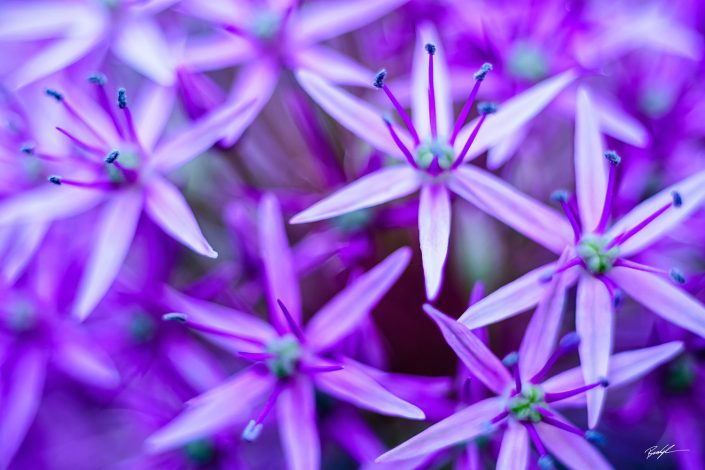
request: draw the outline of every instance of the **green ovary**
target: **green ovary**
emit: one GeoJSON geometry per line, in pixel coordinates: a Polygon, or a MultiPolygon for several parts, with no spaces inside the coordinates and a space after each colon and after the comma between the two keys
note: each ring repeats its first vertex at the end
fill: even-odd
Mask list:
{"type": "Polygon", "coordinates": [[[536,406],[546,408],[547,404],[544,400],[544,393],[542,389],[536,386],[524,384],[520,393],[509,400],[507,407],[507,411],[516,419],[522,421],[540,422],[542,418],[541,414],[536,408],[536,406]]]}
{"type": "Polygon", "coordinates": [[[455,153],[452,147],[436,139],[421,144],[417,147],[415,159],[420,168],[425,169],[429,168],[434,159],[434,155],[438,155],[439,166],[445,170],[449,169],[452,165],[455,159],[455,153]]]}
{"type": "Polygon", "coordinates": [[[577,253],[586,265],[589,271],[595,274],[603,274],[611,270],[615,262],[619,256],[619,248],[615,246],[608,249],[607,247],[612,240],[593,235],[587,235],[581,240],[576,249],[577,253]]]}
{"type": "Polygon", "coordinates": [[[272,374],[279,378],[285,378],[293,375],[296,370],[298,363],[302,353],[301,347],[298,341],[292,335],[287,335],[270,342],[267,346],[267,352],[274,354],[275,356],[266,362],[272,374]]]}

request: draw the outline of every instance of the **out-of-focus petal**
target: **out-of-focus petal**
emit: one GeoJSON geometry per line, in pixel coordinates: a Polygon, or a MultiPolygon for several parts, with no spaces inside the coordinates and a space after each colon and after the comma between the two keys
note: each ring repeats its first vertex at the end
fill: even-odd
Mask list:
{"type": "Polygon", "coordinates": [[[425,44],[432,44],[437,46],[434,57],[434,84],[438,135],[448,137],[453,123],[453,105],[450,93],[450,75],[446,61],[446,54],[436,29],[431,23],[424,23],[417,29],[417,41],[415,46],[412,73],[412,106],[412,116],[414,126],[422,139],[430,138],[431,134],[429,108],[429,76],[428,72],[429,62],[429,55],[425,49],[425,44]]]}
{"type": "Polygon", "coordinates": [[[175,73],[171,51],[172,50],[158,25],[148,17],[138,16],[122,22],[120,26],[112,34],[116,35],[112,47],[115,54],[124,62],[155,82],[163,86],[172,86],[175,80],[175,73]]]}
{"type": "Polygon", "coordinates": [[[528,134],[528,126],[523,126],[515,132],[508,136],[497,144],[489,149],[487,159],[487,168],[491,170],[496,170],[509,160],[517,151],[528,134]]]}
{"type": "Polygon", "coordinates": [[[469,328],[445,315],[428,304],[423,309],[436,322],[446,341],[462,361],[477,378],[490,389],[498,394],[502,394],[511,381],[511,376],[501,361],[489,349],[469,328]]]}
{"type": "Polygon", "coordinates": [[[326,304],[311,320],[307,326],[307,337],[309,346],[320,351],[330,347],[352,332],[358,325],[363,320],[397,280],[406,268],[411,257],[411,250],[404,246],[393,253],[372,269],[358,278],[326,304]]]}
{"type": "Polygon", "coordinates": [[[493,397],[474,404],[433,425],[402,444],[379,457],[377,462],[383,462],[406,459],[425,455],[461,442],[470,440],[487,432],[489,421],[502,411],[504,399],[493,397]]]}
{"type": "Polygon", "coordinates": [[[51,360],[67,373],[76,379],[88,385],[109,389],[116,387],[120,381],[120,375],[110,357],[103,351],[84,339],[80,339],[75,335],[68,337],[56,348],[51,360]]]}
{"type": "MultiPolygon", "coordinates": [[[[576,304],[576,331],[580,337],[579,352],[582,370],[585,383],[590,384],[608,376],[609,361],[613,344],[613,327],[614,323],[613,302],[605,285],[594,277],[585,275],[579,279],[576,304]]],[[[596,426],[600,417],[605,397],[605,387],[598,386],[587,392],[588,425],[591,429],[596,426]]]]}
{"type": "Polygon", "coordinates": [[[175,100],[175,95],[173,87],[165,87],[149,83],[140,92],[139,98],[136,102],[135,117],[135,126],[138,134],[140,142],[147,152],[151,152],[154,148],[162,134],[168,121],[171,116],[175,100]]]}
{"type": "Polygon", "coordinates": [[[650,215],[660,208],[672,201],[672,194],[675,190],[681,195],[682,201],[681,207],[673,207],[669,209],[624,243],[620,245],[620,253],[624,256],[636,253],[658,240],[685,220],[697,209],[702,206],[705,199],[705,171],[701,171],[665,189],[638,205],[618,221],[607,233],[608,237],[613,237],[636,226],[650,215]]]}
{"type": "Polygon", "coordinates": [[[335,84],[365,86],[369,87],[374,76],[373,72],[355,61],[331,48],[320,45],[316,45],[299,50],[295,52],[297,68],[309,70],[335,84]]]}
{"type": "Polygon", "coordinates": [[[145,192],[145,209],[150,218],[167,233],[177,240],[201,255],[216,259],[217,253],[209,244],[203,235],[192,211],[182,194],[173,184],[161,177],[156,176],[149,182],[145,192]]]}
{"type": "Polygon", "coordinates": [[[308,44],[322,41],[339,36],[368,24],[391,12],[409,0],[351,0],[351,1],[332,3],[321,1],[306,4],[301,10],[298,17],[292,27],[295,41],[301,44],[308,44]]]}
{"type": "Polygon", "coordinates": [[[357,210],[378,205],[396,199],[406,196],[416,191],[420,185],[420,181],[415,169],[407,166],[391,166],[367,175],[359,179],[296,215],[289,222],[295,224],[313,222],[330,218],[357,210]]]}
{"type": "Polygon", "coordinates": [[[260,255],[263,263],[270,319],[283,331],[288,331],[290,327],[277,301],[281,300],[299,326],[302,318],[301,298],[298,281],[280,207],[276,197],[267,193],[260,202],[259,213],[258,231],[260,243],[260,255]]]}
{"type": "MultiPolygon", "coordinates": [[[[519,351],[520,370],[523,378],[527,380],[535,375],[544,366],[551,355],[556,343],[557,336],[560,330],[565,302],[566,291],[570,284],[570,274],[560,273],[554,276],[545,290],[543,296],[526,329],[519,351]]],[[[556,265],[561,265],[567,261],[572,250],[567,247],[556,265]]]]}
{"type": "Polygon", "coordinates": [[[317,386],[325,392],[339,399],[353,404],[359,407],[387,415],[404,417],[410,419],[424,419],[424,414],[418,407],[399,398],[386,389],[366,373],[351,360],[343,360],[342,364],[344,368],[336,371],[316,374],[314,378],[317,386]]]}
{"type": "Polygon", "coordinates": [[[105,195],[99,191],[93,191],[67,186],[58,187],[48,184],[41,187],[23,192],[0,202],[0,226],[16,224],[49,222],[73,216],[84,212],[92,208],[104,199],[105,195]]]}
{"type": "Polygon", "coordinates": [[[106,203],[96,224],[95,240],[78,289],[77,299],[72,312],[74,316],[81,320],[85,319],[100,301],[111,286],[121,267],[131,245],[143,207],[143,193],[138,190],[127,190],[114,194],[106,203]]]}
{"type": "Polygon", "coordinates": [[[288,470],[305,470],[318,469],[320,465],[320,445],[316,420],[315,394],[313,385],[308,377],[299,377],[283,390],[278,398],[277,411],[279,426],[279,432],[286,459],[288,470]]]}
{"type": "Polygon", "coordinates": [[[655,274],[616,266],[612,271],[610,275],[626,293],[647,308],[666,320],[690,331],[705,338],[705,307],[693,297],[670,281],[655,274]]]}
{"type": "Polygon", "coordinates": [[[452,178],[449,182],[449,188],[461,197],[474,204],[479,208],[502,221],[521,233],[539,243],[555,253],[561,253],[566,246],[572,243],[572,230],[568,222],[558,212],[523,194],[508,184],[483,170],[467,165],[463,165],[455,171],[452,178]]]}
{"type": "MultiPolygon", "coordinates": [[[[536,423],[536,429],[542,441],[550,453],[571,470],[611,470],[612,467],[602,454],[590,443],[583,437],[544,423],[536,423]]],[[[560,416],[557,419],[568,421],[560,416]]]]}
{"type": "MultiPolygon", "coordinates": [[[[569,70],[544,81],[501,104],[498,111],[487,119],[464,160],[467,161],[483,153],[491,147],[500,143],[508,136],[518,131],[545,108],[556,96],[575,80],[576,76],[575,72],[569,70]]],[[[459,153],[476,125],[478,118],[466,125],[459,133],[455,143],[455,151],[459,153]]]]}
{"type": "MultiPolygon", "coordinates": [[[[362,100],[343,90],[333,85],[322,77],[307,70],[299,70],[296,74],[299,83],[310,96],[320,106],[340,124],[377,149],[398,158],[403,159],[403,155],[392,139],[382,119],[383,112],[375,109],[362,100]]],[[[408,148],[413,148],[413,142],[405,129],[395,126],[396,133],[408,148]]]]}
{"type": "Polygon", "coordinates": [[[603,155],[604,149],[603,141],[600,132],[598,117],[587,89],[580,87],[577,94],[574,155],[575,165],[576,193],[583,233],[592,233],[596,228],[601,217],[605,199],[607,184],[607,162],[603,155]]]}
{"type": "Polygon", "coordinates": [[[13,284],[22,273],[24,269],[31,260],[42,241],[49,227],[48,223],[37,223],[33,224],[23,224],[19,226],[13,231],[12,238],[4,257],[2,257],[2,247],[0,247],[0,257],[2,260],[2,265],[0,268],[1,278],[8,284],[13,284]]]}
{"type": "Polygon", "coordinates": [[[601,131],[621,141],[637,147],[646,147],[650,139],[647,129],[636,119],[629,115],[618,107],[615,103],[607,102],[603,100],[594,100],[593,105],[596,111],[601,131]]]}
{"type": "Polygon", "coordinates": [[[234,66],[253,58],[257,51],[248,39],[225,32],[219,32],[215,34],[191,39],[186,45],[180,65],[187,67],[189,71],[202,72],[221,69],[234,66]]]}
{"type": "Polygon", "coordinates": [[[528,468],[529,454],[529,437],[525,427],[514,420],[509,420],[507,430],[505,431],[497,461],[496,470],[524,470],[528,468]]]}
{"type": "Polygon", "coordinates": [[[450,196],[444,185],[438,184],[424,184],[421,189],[419,209],[419,236],[425,280],[426,295],[428,300],[434,300],[437,296],[442,285],[443,271],[447,256],[451,224],[451,217],[450,196]]]}
{"type": "Polygon", "coordinates": [[[46,371],[47,356],[37,349],[26,349],[15,359],[14,372],[2,385],[0,392],[4,392],[0,398],[0,468],[7,468],[27,433],[34,419],[42,397],[46,371]]]}
{"type": "Polygon", "coordinates": [[[244,421],[256,411],[252,408],[265,399],[265,395],[274,383],[274,379],[269,375],[260,374],[251,368],[193,400],[176,418],[149,437],[146,442],[146,446],[149,452],[155,453],[173,449],[196,439],[208,436],[220,430],[237,422],[244,421]]]}

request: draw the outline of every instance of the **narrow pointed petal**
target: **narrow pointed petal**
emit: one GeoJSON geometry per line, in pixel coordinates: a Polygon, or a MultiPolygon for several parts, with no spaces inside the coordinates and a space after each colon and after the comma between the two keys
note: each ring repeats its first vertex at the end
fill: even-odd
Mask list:
{"type": "Polygon", "coordinates": [[[123,21],[113,34],[116,35],[113,45],[113,52],[124,62],[155,82],[163,86],[172,86],[175,80],[175,72],[171,52],[171,48],[164,37],[158,25],[148,17],[138,16],[140,17],[132,17],[127,21],[123,21]]]}
{"type": "Polygon", "coordinates": [[[592,233],[599,223],[605,199],[607,184],[607,162],[603,155],[605,149],[600,132],[598,117],[590,96],[587,90],[582,87],[578,91],[576,107],[575,142],[574,151],[575,167],[576,193],[581,221],[584,233],[592,233]]]}
{"type": "Polygon", "coordinates": [[[607,134],[623,142],[637,147],[644,148],[649,144],[650,138],[648,131],[639,121],[625,112],[614,103],[603,101],[594,101],[593,104],[597,113],[599,122],[600,130],[605,134],[607,134]]]}
{"type": "MultiPolygon", "coordinates": [[[[562,321],[567,289],[570,285],[570,274],[565,272],[554,275],[546,289],[543,296],[526,329],[519,351],[520,370],[524,379],[532,378],[546,364],[554,349],[562,321]]],[[[556,265],[561,265],[567,261],[572,250],[567,247],[556,265]]]]}
{"type": "Polygon", "coordinates": [[[508,136],[496,145],[489,149],[487,159],[487,168],[493,171],[499,168],[516,154],[527,135],[529,130],[527,125],[525,125],[512,134],[508,136]]]}
{"type": "Polygon", "coordinates": [[[443,271],[447,257],[451,223],[450,195],[444,185],[438,184],[424,184],[421,189],[419,209],[419,238],[421,248],[427,299],[431,301],[436,298],[442,285],[443,271]]]}
{"type": "Polygon", "coordinates": [[[111,359],[107,354],[85,339],[73,335],[65,339],[54,352],[52,361],[67,373],[76,379],[86,384],[107,389],[115,388],[120,382],[120,375],[111,359]]]}
{"type": "Polygon", "coordinates": [[[428,96],[429,84],[429,75],[428,71],[429,55],[425,49],[425,45],[430,43],[437,46],[434,58],[434,84],[436,103],[437,128],[440,136],[449,136],[453,122],[452,98],[450,92],[450,75],[446,61],[445,51],[440,41],[439,35],[435,27],[430,23],[423,23],[418,29],[412,69],[412,104],[411,104],[413,123],[422,140],[430,137],[429,100],[428,96]]]}
{"type": "Polygon", "coordinates": [[[143,195],[141,191],[135,190],[127,190],[120,193],[115,193],[102,209],[100,217],[96,225],[96,233],[94,243],[78,289],[77,299],[72,314],[80,320],[84,320],[92,311],[109,289],[118,273],[128,252],[137,228],[143,205],[143,195]]]}
{"type": "Polygon", "coordinates": [[[672,193],[676,191],[682,196],[682,204],[679,208],[672,207],[620,246],[620,253],[625,256],[639,252],[661,238],[687,219],[695,210],[702,206],[705,199],[705,171],[701,171],[665,189],[638,205],[618,221],[609,231],[607,235],[613,237],[636,226],[643,220],[660,208],[672,201],[672,193]]]}
{"type": "MultiPolygon", "coordinates": [[[[471,329],[477,328],[495,323],[525,311],[537,305],[546,295],[550,285],[542,280],[552,272],[556,265],[552,263],[540,267],[506,285],[472,305],[464,312],[459,321],[471,329]]],[[[571,285],[577,277],[577,269],[568,269],[563,276],[566,278],[566,285],[571,285]]]]}
{"type": "MultiPolygon", "coordinates": [[[[609,293],[602,282],[591,276],[584,275],[579,281],[578,285],[576,305],[576,330],[580,338],[579,352],[583,376],[585,384],[590,384],[608,376],[609,361],[613,344],[613,326],[614,322],[613,303],[609,293]]],[[[596,426],[600,417],[605,397],[605,387],[597,387],[587,392],[588,425],[591,429],[596,426]]]]}
{"type": "MultiPolygon", "coordinates": [[[[502,103],[496,113],[487,119],[467,155],[465,161],[469,161],[488,150],[519,130],[543,110],[555,97],[574,81],[577,75],[570,70],[545,80],[526,91],[502,103]]],[[[472,121],[461,130],[455,142],[455,151],[459,153],[477,123],[479,118],[472,121]]]]}
{"type": "Polygon", "coordinates": [[[374,172],[359,179],[293,217],[289,222],[295,224],[312,222],[327,219],[358,210],[379,205],[408,195],[416,191],[420,185],[419,178],[415,169],[407,166],[392,166],[374,172]]]}
{"type": "Polygon", "coordinates": [[[222,107],[201,118],[187,129],[180,132],[157,147],[149,163],[163,172],[167,173],[184,165],[209,149],[226,134],[226,127],[242,122],[243,117],[254,105],[252,100],[241,100],[229,101],[222,107]]]}
{"type": "Polygon", "coordinates": [[[343,359],[342,363],[343,369],[331,372],[317,374],[313,377],[317,386],[325,392],[337,398],[362,408],[386,415],[403,417],[410,419],[424,419],[424,414],[418,407],[399,398],[390,392],[377,382],[352,360],[343,359]]]}
{"type": "Polygon", "coordinates": [[[180,64],[192,72],[204,72],[226,68],[241,64],[255,56],[257,51],[249,40],[223,31],[219,31],[214,34],[192,39],[187,43],[180,64]]]}
{"type": "Polygon", "coordinates": [[[281,328],[289,330],[288,323],[277,301],[280,300],[288,310],[297,324],[301,325],[302,316],[301,299],[298,281],[280,207],[276,197],[267,193],[261,200],[259,210],[258,232],[260,243],[260,255],[263,263],[267,297],[270,318],[281,328]]]}
{"type": "Polygon", "coordinates": [[[558,212],[527,196],[503,181],[485,171],[467,165],[463,165],[455,171],[452,178],[449,182],[449,188],[461,197],[496,218],[555,253],[561,253],[566,246],[572,244],[573,233],[569,223],[558,212]]]}
{"type": "Polygon", "coordinates": [[[210,258],[216,258],[217,254],[204,237],[193,213],[187,202],[179,190],[169,180],[156,176],[149,182],[145,194],[145,209],[150,218],[168,234],[197,253],[210,258]]]}
{"type": "MultiPolygon", "coordinates": [[[[362,100],[332,84],[328,81],[316,74],[307,70],[299,70],[296,74],[299,83],[314,101],[320,106],[340,124],[377,149],[400,159],[405,158],[401,151],[395,144],[382,120],[383,112],[372,107],[362,100]]],[[[407,131],[398,126],[394,126],[396,133],[408,148],[414,148],[413,142],[407,131]]]]}
{"type": "MultiPolygon", "coordinates": [[[[607,377],[612,388],[631,383],[639,379],[676,356],[683,350],[683,343],[675,341],[656,346],[618,353],[610,357],[609,370],[607,377]]],[[[578,388],[585,384],[581,369],[577,367],[556,375],[545,381],[542,385],[547,392],[556,392],[578,388]]],[[[578,395],[565,401],[557,402],[556,406],[568,403],[572,404],[584,404],[584,395],[578,395]]]]}
{"type": "Polygon", "coordinates": [[[48,185],[22,192],[15,196],[4,199],[0,203],[0,226],[29,223],[39,223],[52,221],[70,217],[84,212],[94,207],[106,196],[98,191],[87,191],[81,188],[74,188],[67,186],[59,187],[48,185]]]}
{"type": "Polygon", "coordinates": [[[366,25],[393,11],[409,0],[352,0],[344,2],[332,3],[321,1],[307,4],[301,10],[300,15],[292,26],[294,30],[294,40],[301,44],[310,44],[337,37],[366,25]]]}
{"type": "Polygon", "coordinates": [[[261,374],[251,369],[238,375],[197,398],[198,400],[191,403],[172,421],[153,434],[147,439],[146,444],[148,451],[154,453],[166,451],[183,445],[194,440],[208,436],[222,429],[240,422],[244,423],[248,417],[254,413],[254,408],[259,402],[263,401],[270,388],[274,385],[274,379],[270,376],[261,374]]]}
{"type": "Polygon", "coordinates": [[[462,361],[477,378],[491,390],[498,394],[502,394],[508,385],[512,382],[512,378],[500,359],[496,357],[480,339],[475,336],[469,328],[442,313],[426,303],[424,310],[436,323],[440,329],[446,341],[462,361]]]}
{"type": "MultiPolygon", "coordinates": [[[[571,470],[582,470],[586,469],[595,470],[611,470],[612,467],[602,454],[589,442],[584,438],[575,434],[544,423],[537,423],[536,428],[542,441],[550,453],[571,470]]],[[[563,421],[568,421],[563,418],[558,417],[563,421]]]]}
{"type": "Polygon", "coordinates": [[[411,458],[428,454],[464,441],[468,441],[488,432],[490,420],[502,411],[504,399],[493,397],[474,404],[433,425],[402,444],[379,457],[376,462],[386,462],[411,458]]]}
{"type": "Polygon", "coordinates": [[[0,468],[7,468],[13,456],[20,446],[31,426],[41,402],[46,374],[47,356],[37,349],[27,349],[18,356],[14,365],[14,371],[5,384],[5,393],[0,398],[0,468]]]}
{"type": "Polygon", "coordinates": [[[366,273],[358,278],[326,304],[310,321],[307,326],[307,338],[311,347],[319,351],[325,350],[336,344],[343,338],[350,334],[370,313],[373,308],[399,278],[408,265],[411,257],[411,249],[404,247],[397,250],[376,266],[366,273]]]}
{"type": "Polygon", "coordinates": [[[136,102],[135,117],[135,126],[139,135],[139,140],[147,152],[151,152],[162,135],[173,109],[175,101],[175,95],[174,88],[161,86],[153,84],[148,84],[140,93],[139,98],[136,102]]]}
{"type": "Polygon", "coordinates": [[[333,83],[343,85],[351,85],[369,87],[370,83],[370,77],[374,77],[374,73],[352,59],[342,54],[331,48],[320,45],[316,45],[299,50],[295,52],[296,58],[296,63],[299,68],[309,70],[316,74],[333,83]]]}
{"type": "Polygon", "coordinates": [[[278,398],[277,411],[280,437],[286,458],[288,470],[305,470],[318,469],[320,465],[320,445],[316,420],[315,394],[313,386],[309,378],[305,377],[299,377],[283,390],[278,398]]]}
{"type": "Polygon", "coordinates": [[[668,321],[705,338],[705,306],[689,294],[671,282],[655,274],[616,266],[612,271],[610,275],[626,293],[647,308],[668,321]]]}
{"type": "MultiPolygon", "coordinates": [[[[0,276],[7,284],[12,285],[23,272],[28,263],[30,262],[43,240],[49,228],[49,223],[36,223],[34,224],[25,224],[18,226],[13,235],[13,239],[2,261],[2,265],[0,268],[0,276]]],[[[0,257],[2,257],[2,247],[0,247],[0,257]]]]}
{"type": "Polygon", "coordinates": [[[509,420],[507,429],[502,440],[500,451],[498,456],[496,470],[527,470],[529,461],[529,437],[525,427],[513,420],[509,420]]]}

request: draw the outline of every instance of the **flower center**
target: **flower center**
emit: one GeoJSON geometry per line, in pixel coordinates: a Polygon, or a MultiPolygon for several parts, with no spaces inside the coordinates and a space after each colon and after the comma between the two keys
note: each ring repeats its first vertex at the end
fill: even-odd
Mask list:
{"type": "Polygon", "coordinates": [[[589,271],[594,274],[603,274],[611,270],[615,262],[619,256],[619,247],[616,245],[608,249],[611,240],[606,238],[595,235],[585,235],[578,244],[576,249],[577,253],[580,257],[589,271]]]}
{"type": "Polygon", "coordinates": [[[446,170],[451,167],[455,159],[455,153],[452,147],[439,139],[434,139],[422,143],[417,147],[415,159],[420,169],[430,169],[435,157],[438,157],[438,163],[441,169],[446,170]]]}
{"type": "Polygon", "coordinates": [[[272,11],[264,10],[256,14],[253,20],[250,31],[252,35],[261,40],[266,41],[275,37],[278,33],[282,25],[282,17],[277,13],[272,11]]]}
{"type": "Polygon", "coordinates": [[[530,384],[524,384],[520,393],[509,399],[507,406],[507,410],[516,420],[523,421],[540,422],[543,416],[537,408],[548,408],[544,398],[544,392],[540,387],[530,384]]]}
{"type": "Polygon", "coordinates": [[[183,449],[187,459],[192,463],[196,465],[205,465],[213,462],[215,457],[216,450],[213,442],[209,439],[200,439],[198,440],[192,441],[186,444],[183,449]]]}
{"type": "Polygon", "coordinates": [[[272,341],[267,345],[266,350],[275,356],[267,361],[267,365],[272,373],[279,378],[284,378],[292,376],[296,370],[300,357],[301,359],[302,351],[299,341],[292,335],[286,335],[272,341]]]}
{"type": "Polygon", "coordinates": [[[533,44],[526,42],[518,42],[512,48],[507,59],[508,72],[515,77],[535,81],[543,78],[547,75],[548,69],[547,59],[540,48],[533,44]]]}

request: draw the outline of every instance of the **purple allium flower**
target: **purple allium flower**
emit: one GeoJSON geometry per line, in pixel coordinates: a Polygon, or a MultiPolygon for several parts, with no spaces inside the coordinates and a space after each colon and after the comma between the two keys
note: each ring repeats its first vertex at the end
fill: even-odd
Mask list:
{"type": "Polygon", "coordinates": [[[39,189],[22,193],[3,202],[0,224],[38,222],[47,222],[73,215],[102,203],[101,213],[96,223],[94,244],[85,271],[73,314],[82,319],[88,316],[110,287],[130,247],[140,216],[144,212],[169,235],[200,254],[214,258],[217,254],[204,238],[193,214],[181,193],[165,176],[202,153],[221,137],[223,123],[239,122],[238,117],[248,105],[237,104],[220,109],[166,140],[159,140],[173,105],[173,93],[168,89],[152,86],[145,101],[137,103],[139,112],[133,116],[124,88],[117,90],[117,106],[112,105],[106,91],[106,78],[96,74],[89,79],[97,94],[98,107],[87,101],[84,107],[76,105],[71,97],[50,89],[46,93],[66,110],[69,126],[56,128],[75,145],[76,153],[62,159],[62,174],[49,176],[49,182],[59,187],[39,189]]]}
{"type": "MultiPolygon", "coordinates": [[[[614,151],[603,152],[602,142],[589,96],[584,89],[579,94],[575,143],[576,198],[572,200],[564,190],[554,194],[554,198],[564,209],[568,221],[552,218],[549,226],[539,218],[528,224],[502,213],[498,217],[516,229],[538,241],[553,251],[564,253],[563,261],[548,269],[544,266],[505,286],[468,309],[459,320],[470,328],[488,325],[519,313],[536,304],[546,293],[545,280],[553,274],[564,272],[570,283],[578,282],[576,326],[581,338],[580,355],[586,382],[593,382],[607,373],[613,340],[614,308],[620,304],[624,292],[657,314],[671,322],[705,337],[705,307],[688,294],[672,284],[684,282],[684,276],[676,269],[664,270],[632,261],[628,257],[638,254],[686,219],[705,200],[705,172],[698,173],[658,193],[609,226],[612,200],[617,184],[616,175],[621,159],[614,151]],[[561,237],[564,242],[555,244],[561,237]]],[[[597,425],[604,398],[604,390],[597,389],[588,393],[588,407],[591,427],[597,425]]],[[[552,319],[557,325],[561,316],[552,319]]],[[[494,205],[494,201],[484,200],[488,204],[494,205]]]]}
{"type": "Polygon", "coordinates": [[[682,343],[675,342],[615,355],[607,375],[594,382],[585,384],[580,369],[572,369],[544,381],[558,357],[576,348],[580,340],[576,334],[566,335],[554,352],[535,374],[527,374],[519,364],[519,353],[512,353],[503,360],[498,358],[467,328],[427,304],[424,309],[438,325],[448,343],[464,363],[482,383],[499,396],[485,399],[468,407],[440,422],[380,457],[379,462],[417,457],[489,433],[507,424],[498,460],[498,468],[524,468],[528,466],[531,441],[539,456],[538,463],[541,468],[552,467],[552,455],[570,468],[611,468],[608,462],[586,440],[596,440],[598,435],[593,431],[584,432],[565,419],[556,409],[588,390],[621,385],[635,380],[682,350],[682,343]]]}
{"type": "Polygon", "coordinates": [[[282,443],[290,468],[310,469],[319,467],[320,453],[314,401],[314,388],[360,407],[386,414],[422,420],[424,414],[420,409],[387,391],[351,359],[327,357],[338,342],[352,332],[400,275],[409,262],[410,252],[405,248],[398,250],[374,268],[363,275],[331,300],[303,327],[300,295],[278,203],[273,196],[265,196],[261,202],[259,230],[261,253],[267,287],[267,300],[272,326],[253,316],[223,308],[199,307],[202,303],[182,302],[184,313],[165,314],[165,319],[181,321],[196,331],[221,337],[219,342],[229,342],[228,349],[235,350],[241,358],[253,362],[253,366],[224,383],[189,402],[189,407],[173,421],[149,439],[148,444],[153,451],[162,451],[206,435],[251,417],[242,434],[245,440],[251,441],[257,438],[270,412],[276,409],[282,443]]]}
{"type": "Polygon", "coordinates": [[[551,79],[515,98],[491,119],[492,127],[485,126],[483,134],[479,132],[489,114],[494,114],[497,108],[493,103],[478,104],[479,118],[464,126],[480,86],[493,67],[485,63],[475,74],[475,84],[463,109],[454,124],[451,118],[452,102],[449,93],[449,77],[435,30],[428,25],[420,30],[412,77],[412,120],[385,83],[386,71],[378,72],[373,84],[387,94],[403,121],[406,130],[399,128],[386,117],[383,122],[377,113],[362,101],[333,86],[324,79],[310,72],[299,71],[299,80],[313,98],[342,124],[378,149],[405,161],[406,165],[387,167],[364,177],[292,218],[291,223],[313,222],[337,216],[356,210],[373,206],[406,196],[420,189],[419,215],[418,220],[427,296],[431,300],[436,298],[441,288],[443,268],[447,257],[451,221],[450,192],[455,193],[484,209],[480,199],[489,198],[511,204],[506,195],[512,188],[488,174],[464,164],[531,119],[575,77],[569,72],[551,79]],[[474,179],[483,179],[484,185],[475,184],[474,179]],[[480,135],[483,141],[473,146],[480,135]]]}

